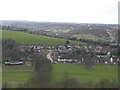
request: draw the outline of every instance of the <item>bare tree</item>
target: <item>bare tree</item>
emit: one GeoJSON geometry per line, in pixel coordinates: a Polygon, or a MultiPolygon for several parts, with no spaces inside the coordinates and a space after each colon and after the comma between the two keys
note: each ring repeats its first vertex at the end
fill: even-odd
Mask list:
{"type": "Polygon", "coordinates": [[[91,68],[94,63],[95,63],[95,59],[96,59],[93,53],[92,54],[88,53],[90,54],[86,54],[84,57],[84,64],[87,69],[91,68]]]}

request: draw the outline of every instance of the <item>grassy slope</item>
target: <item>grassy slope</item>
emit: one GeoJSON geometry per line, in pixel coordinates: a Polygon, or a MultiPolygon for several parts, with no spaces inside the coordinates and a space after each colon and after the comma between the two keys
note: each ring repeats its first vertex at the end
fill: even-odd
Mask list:
{"type": "Polygon", "coordinates": [[[85,69],[86,68],[82,65],[76,64],[53,64],[52,79],[52,83],[53,83],[58,80],[62,79],[65,72],[68,72],[71,77],[76,77],[78,78],[83,82],[93,81],[94,83],[100,81],[102,79],[107,79],[111,80],[116,79],[114,80],[118,81],[118,69],[117,65],[97,65],[96,68],[93,68],[89,70],[85,69]]]}
{"type": "Polygon", "coordinates": [[[86,39],[96,41],[100,40],[105,41],[110,41],[108,40],[104,37],[98,37],[94,35],[86,34],[80,34],[78,35],[73,35],[73,37],[77,37],[79,39],[86,39]]]}
{"type": "MultiPolygon", "coordinates": [[[[10,39],[14,40],[19,43],[24,44],[34,44],[38,45],[36,44],[49,45],[53,45],[66,44],[64,43],[68,40],[66,39],[61,39],[50,37],[39,35],[30,34],[22,32],[12,31],[3,30],[2,33],[3,40],[4,39],[10,39]]],[[[86,44],[86,43],[75,41],[69,40],[70,43],[85,44],[86,44]]]]}

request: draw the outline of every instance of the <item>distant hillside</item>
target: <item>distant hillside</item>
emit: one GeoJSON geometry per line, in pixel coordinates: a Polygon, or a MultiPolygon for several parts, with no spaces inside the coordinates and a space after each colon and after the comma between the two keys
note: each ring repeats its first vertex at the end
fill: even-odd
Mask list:
{"type": "MultiPolygon", "coordinates": [[[[37,44],[46,45],[54,45],[65,44],[65,43],[67,40],[68,39],[62,39],[50,37],[40,35],[30,34],[23,32],[13,31],[3,30],[2,32],[2,36],[3,40],[6,39],[10,39],[14,40],[19,43],[24,44],[32,44],[39,45],[37,44]]],[[[86,43],[78,41],[68,40],[69,41],[69,42],[73,44],[73,43],[78,44],[86,44],[86,43]]]]}
{"type": "Polygon", "coordinates": [[[71,37],[76,36],[77,41],[78,40],[83,39],[95,41],[96,40],[97,42],[100,38],[100,40],[107,42],[105,41],[110,41],[110,36],[107,31],[110,31],[113,35],[116,41],[117,41],[118,31],[117,33],[118,28],[117,24],[103,24],[87,23],[66,23],[50,22],[41,22],[25,21],[13,21],[9,20],[5,21],[3,19],[1,26],[2,24],[2,29],[5,30],[20,31],[27,32],[33,34],[41,35],[46,36],[50,36],[52,37],[73,40],[71,37]],[[81,36],[82,35],[88,36],[87,37],[86,39],[86,37],[84,38],[80,38],[81,36]],[[88,38],[90,36],[94,37],[92,38],[88,38]],[[93,39],[97,37],[98,39],[93,39]]]}

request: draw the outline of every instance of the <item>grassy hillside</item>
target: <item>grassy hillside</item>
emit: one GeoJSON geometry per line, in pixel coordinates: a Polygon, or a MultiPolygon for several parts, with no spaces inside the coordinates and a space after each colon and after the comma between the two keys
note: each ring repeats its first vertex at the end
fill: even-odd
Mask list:
{"type": "MultiPolygon", "coordinates": [[[[33,44],[38,45],[36,44],[49,45],[53,45],[66,44],[64,43],[68,40],[66,39],[62,39],[50,37],[39,35],[30,34],[22,32],[12,31],[3,30],[2,33],[2,38],[5,39],[10,39],[14,40],[19,43],[24,44],[33,44]]],[[[87,44],[82,42],[69,40],[70,43],[83,44],[87,44]]]]}
{"type": "Polygon", "coordinates": [[[84,39],[96,41],[100,40],[103,41],[110,41],[104,37],[98,37],[94,35],[86,34],[77,34],[79,35],[74,35],[71,37],[77,37],[79,39],[84,39]]]}

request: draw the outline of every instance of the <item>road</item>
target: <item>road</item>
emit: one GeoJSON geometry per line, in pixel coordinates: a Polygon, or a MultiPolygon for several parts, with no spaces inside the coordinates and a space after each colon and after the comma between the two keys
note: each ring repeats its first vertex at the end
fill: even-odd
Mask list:
{"type": "Polygon", "coordinates": [[[47,55],[47,59],[49,59],[52,63],[53,61],[53,60],[51,56],[51,55],[53,51],[54,50],[50,50],[48,54],[47,55]]]}
{"type": "Polygon", "coordinates": [[[114,42],[115,40],[114,36],[111,34],[109,30],[107,30],[107,32],[109,35],[111,39],[110,43],[111,42],[114,42]]]}

